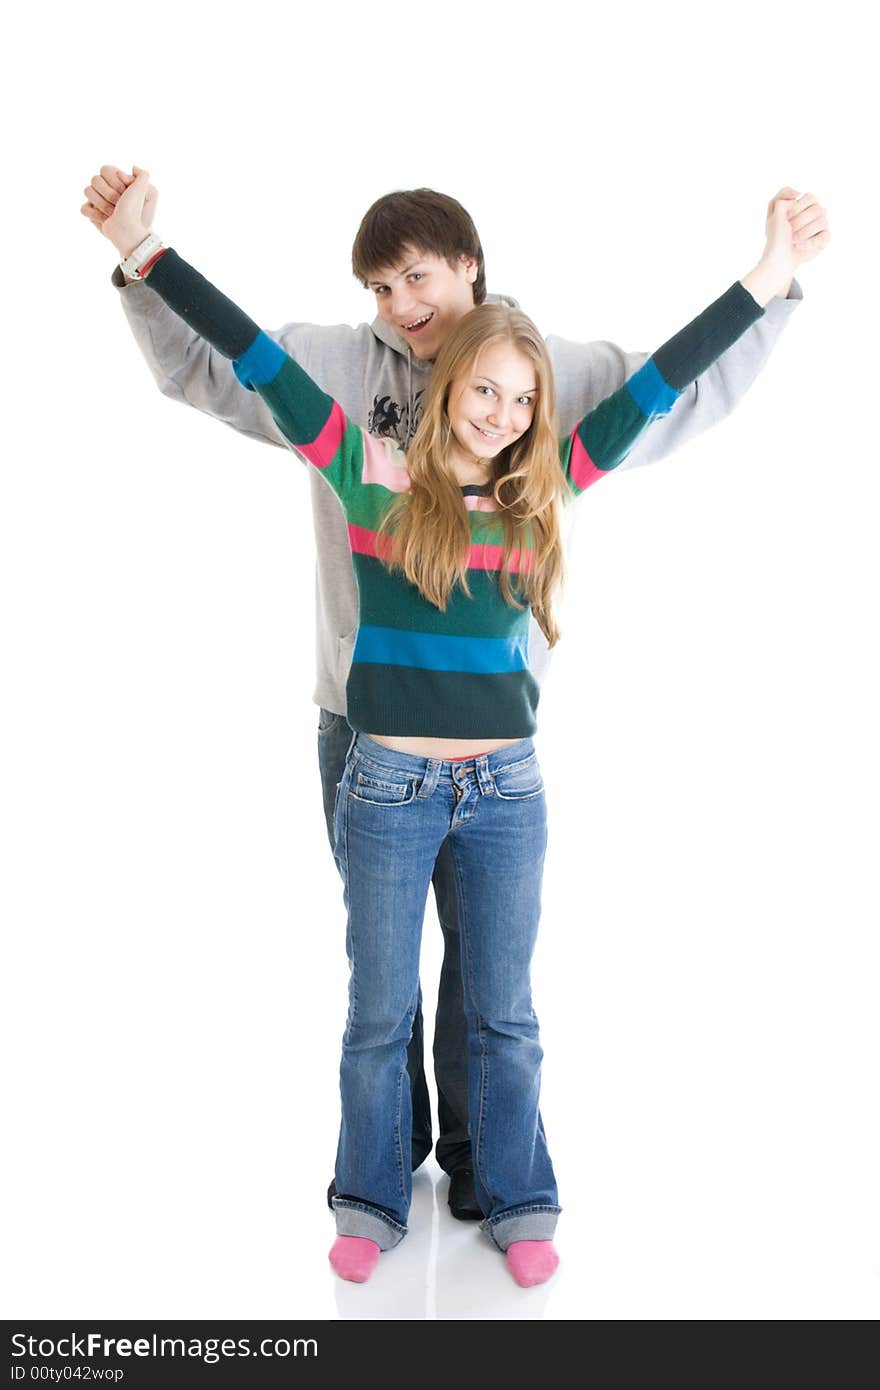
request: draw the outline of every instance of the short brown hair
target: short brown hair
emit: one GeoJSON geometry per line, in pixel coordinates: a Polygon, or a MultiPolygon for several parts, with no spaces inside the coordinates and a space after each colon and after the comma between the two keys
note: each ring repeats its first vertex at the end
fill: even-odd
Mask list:
{"type": "Polygon", "coordinates": [[[352,248],[352,266],[354,275],[366,286],[371,272],[396,263],[405,247],[410,246],[422,252],[442,256],[454,269],[461,254],[477,260],[477,275],[473,287],[475,305],[482,304],[486,296],[484,255],[474,223],[464,207],[451,197],[426,188],[386,194],[375,202],[363,217],[352,248]]]}

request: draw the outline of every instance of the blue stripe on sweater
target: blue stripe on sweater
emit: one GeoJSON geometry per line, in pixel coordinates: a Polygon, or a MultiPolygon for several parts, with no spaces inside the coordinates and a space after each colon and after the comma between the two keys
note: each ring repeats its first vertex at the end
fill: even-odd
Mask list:
{"type": "Polygon", "coordinates": [[[261,330],[246,351],[233,363],[235,374],[243,386],[248,387],[268,384],[274,379],[286,359],[286,354],[277,343],[261,330]]]}
{"type": "Polygon", "coordinates": [[[667,414],[672,408],[680,394],[666,383],[655,364],[653,358],[649,359],[627,382],[626,387],[644,416],[649,419],[653,417],[667,414]]]}
{"type": "Polygon", "coordinates": [[[374,663],[441,671],[453,671],[480,674],[504,673],[527,669],[527,634],[508,638],[468,637],[423,633],[379,626],[361,626],[358,631],[352,663],[374,663]]]}

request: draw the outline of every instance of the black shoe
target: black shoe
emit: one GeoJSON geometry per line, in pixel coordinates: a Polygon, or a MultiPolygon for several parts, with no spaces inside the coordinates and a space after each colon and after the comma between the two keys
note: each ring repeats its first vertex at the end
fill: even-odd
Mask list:
{"type": "Polygon", "coordinates": [[[460,1220],[480,1220],[484,1215],[478,1203],[474,1187],[473,1172],[470,1168],[460,1168],[450,1175],[448,1202],[452,1216],[460,1220]]]}
{"type": "Polygon", "coordinates": [[[327,1192],[327,1199],[328,1207],[333,1211],[332,1199],[336,1194],[336,1188],[335,1177],[329,1185],[327,1192]]]}

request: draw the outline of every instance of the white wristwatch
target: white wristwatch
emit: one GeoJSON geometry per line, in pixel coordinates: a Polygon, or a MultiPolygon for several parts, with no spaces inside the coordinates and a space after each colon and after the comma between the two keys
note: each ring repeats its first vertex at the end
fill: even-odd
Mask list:
{"type": "Polygon", "coordinates": [[[140,273],[141,269],[157,250],[161,248],[163,244],[160,237],[151,232],[145,239],[134,248],[126,259],[120,263],[120,269],[128,279],[139,280],[143,278],[140,273]]]}

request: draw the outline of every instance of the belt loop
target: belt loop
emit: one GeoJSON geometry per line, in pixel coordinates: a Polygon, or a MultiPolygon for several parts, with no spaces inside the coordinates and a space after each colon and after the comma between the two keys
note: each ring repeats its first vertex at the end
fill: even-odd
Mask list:
{"type": "Polygon", "coordinates": [[[441,765],[440,761],[433,759],[428,759],[424,776],[419,790],[417,795],[421,799],[426,799],[430,798],[436,788],[439,776],[441,765]]]}
{"type": "Polygon", "coordinates": [[[494,793],[494,779],[490,769],[488,759],[489,755],[483,755],[475,759],[475,767],[476,775],[481,794],[486,795],[490,795],[494,793]]]}

